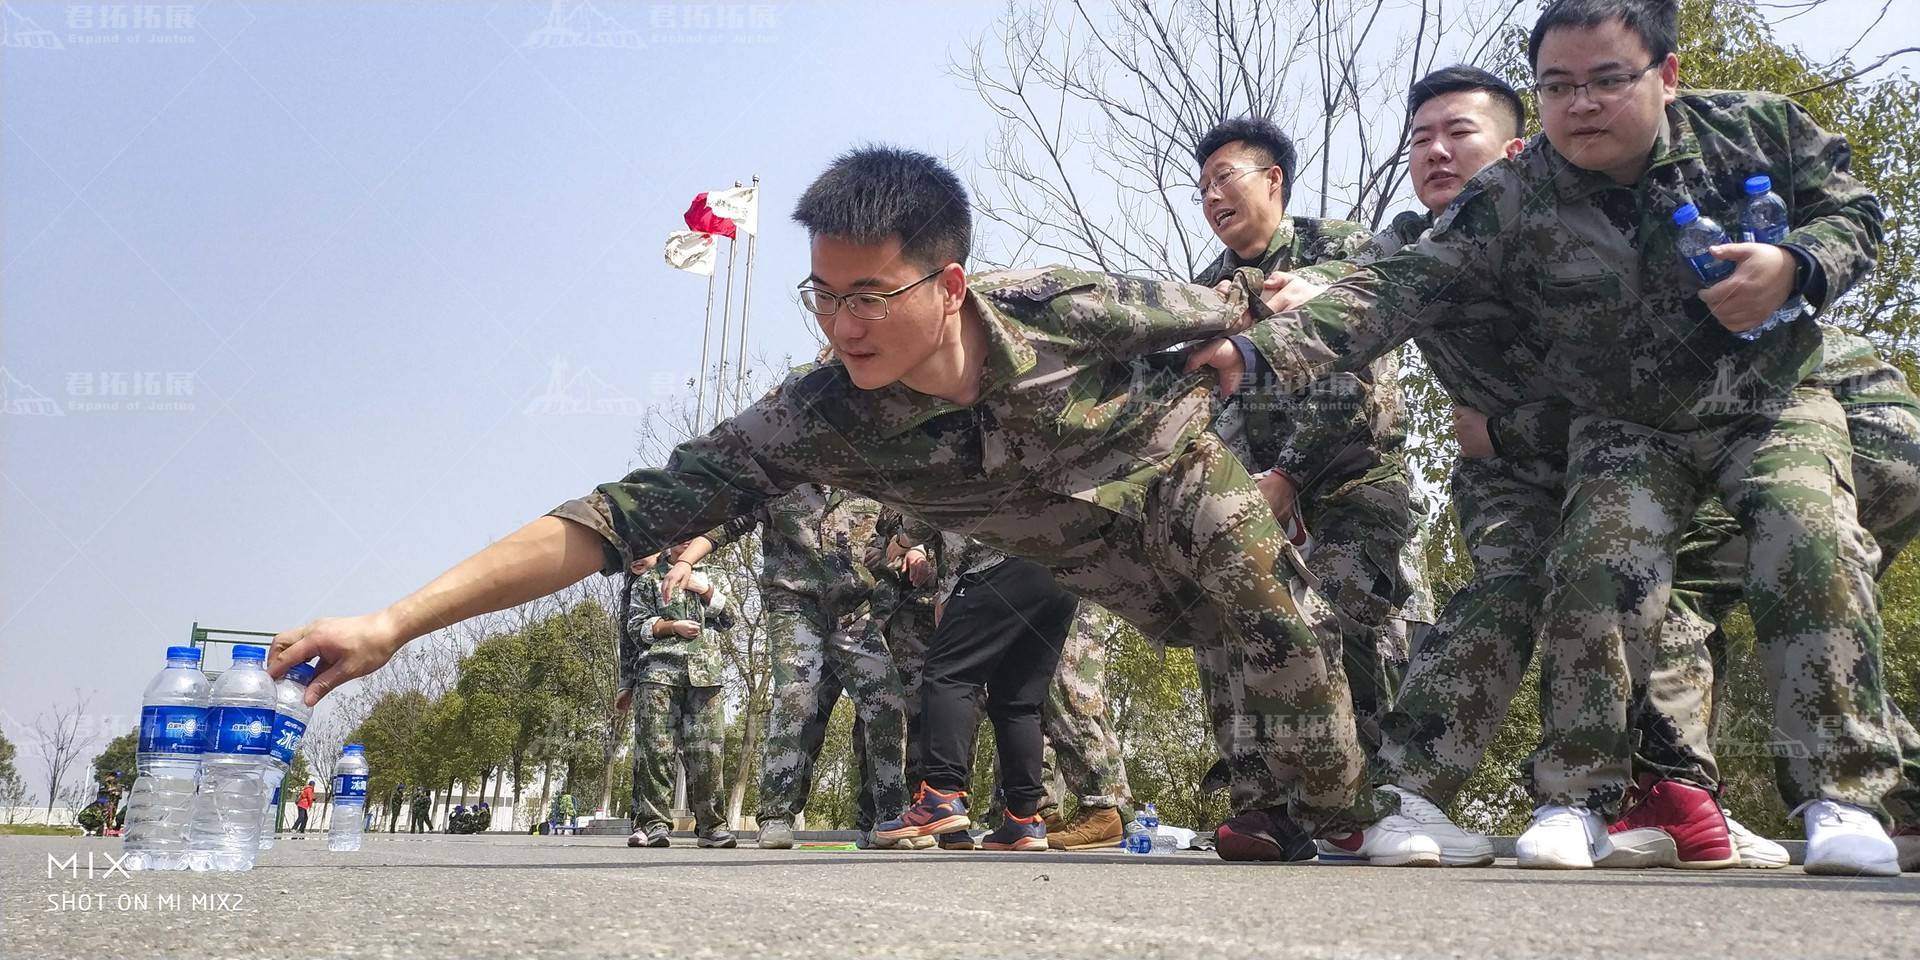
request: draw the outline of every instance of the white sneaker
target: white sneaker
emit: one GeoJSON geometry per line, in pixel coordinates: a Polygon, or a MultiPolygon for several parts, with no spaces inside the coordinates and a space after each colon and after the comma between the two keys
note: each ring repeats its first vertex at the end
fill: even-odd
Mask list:
{"type": "Polygon", "coordinates": [[[1897,876],[1900,872],[1898,849],[1881,824],[1873,815],[1854,805],[1818,799],[1802,805],[1795,813],[1802,814],[1807,839],[1804,869],[1807,874],[1854,876],[1897,876]]]}
{"type": "Polygon", "coordinates": [[[1611,852],[1594,860],[1594,867],[1606,869],[1637,869],[1676,868],[1678,864],[1677,844],[1669,833],[1657,827],[1640,827],[1609,833],[1611,852]]]}
{"type": "Polygon", "coordinates": [[[1334,865],[1413,866],[1439,866],[1442,862],[1440,844],[1424,833],[1421,825],[1401,814],[1392,814],[1358,832],[1337,838],[1315,840],[1319,862],[1334,865]]]}
{"type": "Polygon", "coordinates": [[[1417,793],[1390,784],[1383,787],[1400,798],[1400,816],[1411,822],[1418,833],[1434,841],[1439,848],[1441,864],[1448,866],[1487,866],[1494,862],[1493,844],[1485,836],[1468,832],[1459,827],[1436,805],[1417,793]]]}
{"type": "Polygon", "coordinates": [[[1739,856],[1739,867],[1759,869],[1775,869],[1787,867],[1791,862],[1790,854],[1782,845],[1754,833],[1736,820],[1724,807],[1722,811],[1733,844],[1739,856]]]}
{"type": "Polygon", "coordinates": [[[1560,805],[1546,805],[1536,809],[1531,825],[1518,839],[1516,845],[1517,865],[1522,868],[1558,869],[1589,869],[1612,853],[1612,845],[1604,823],[1599,816],[1582,808],[1560,805]]]}

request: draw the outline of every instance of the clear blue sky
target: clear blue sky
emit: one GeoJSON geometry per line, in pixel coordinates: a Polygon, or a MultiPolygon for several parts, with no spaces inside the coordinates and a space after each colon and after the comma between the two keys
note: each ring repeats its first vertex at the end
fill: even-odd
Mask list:
{"type": "MultiPolygon", "coordinates": [[[[123,5],[119,23],[102,6],[8,2],[0,97],[0,365],[12,415],[0,418],[0,724],[18,744],[33,716],[79,689],[92,694],[92,722],[110,736],[132,724],[142,684],[192,623],[267,630],[377,607],[553,505],[631,467],[637,415],[537,412],[556,362],[592,385],[592,397],[660,401],[697,367],[705,282],[664,266],[661,245],[693,194],[763,177],[763,234],[755,282],[754,351],[774,358],[813,350],[789,288],[806,273],[804,237],[785,218],[798,191],[839,150],[878,139],[932,151],[965,169],[980,157],[993,118],[945,72],[950,53],[988,26],[999,4],[592,4],[576,23],[613,41],[600,46],[538,46],[548,3],[123,5]]],[[[40,764],[21,757],[31,785],[40,764]]]]}

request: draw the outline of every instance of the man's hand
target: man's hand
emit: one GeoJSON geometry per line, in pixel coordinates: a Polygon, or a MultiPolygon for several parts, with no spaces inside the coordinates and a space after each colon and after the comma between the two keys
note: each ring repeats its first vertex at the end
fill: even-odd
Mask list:
{"type": "Polygon", "coordinates": [[[907,551],[902,559],[902,569],[914,587],[923,587],[932,580],[935,568],[922,549],[915,547],[907,551]]]}
{"type": "Polygon", "coordinates": [[[1266,499],[1276,519],[1284,526],[1287,519],[1293,515],[1297,508],[1297,487],[1285,473],[1275,470],[1260,474],[1256,479],[1256,484],[1266,499]]]}
{"type": "Polygon", "coordinates": [[[663,603],[671,603],[682,589],[690,589],[690,582],[695,572],[691,563],[684,559],[675,561],[661,578],[661,598],[663,603]]]}
{"type": "Polygon", "coordinates": [[[1246,371],[1239,351],[1231,340],[1223,338],[1203,342],[1189,350],[1183,372],[1191,373],[1203,367],[1211,367],[1216,371],[1217,387],[1221,396],[1232,396],[1238,389],[1246,371]]]}
{"type": "Polygon", "coordinates": [[[630,711],[633,698],[633,688],[624,686],[617,694],[613,703],[613,710],[619,714],[624,714],[630,711]]]}
{"type": "Polygon", "coordinates": [[[1489,419],[1486,414],[1470,407],[1456,405],[1452,409],[1455,433],[1462,457],[1470,459],[1484,459],[1496,456],[1489,430],[1489,419]]]}
{"type": "Polygon", "coordinates": [[[270,667],[282,673],[293,665],[319,658],[319,671],[306,690],[305,703],[310,706],[347,681],[369,674],[386,664],[403,643],[390,615],[384,611],[347,618],[325,618],[275,636],[271,644],[270,667]]]}
{"type": "Polygon", "coordinates": [[[710,578],[701,571],[694,570],[686,577],[685,588],[691,593],[696,594],[704,598],[710,598],[714,588],[710,578]]]}
{"type": "Polygon", "coordinates": [[[701,625],[697,621],[689,620],[675,620],[670,623],[670,631],[683,638],[695,638],[701,631],[701,625]]]}
{"type": "Polygon", "coordinates": [[[1263,299],[1272,310],[1277,313],[1293,310],[1323,292],[1327,287],[1290,273],[1277,271],[1266,275],[1263,285],[1263,299]]]}
{"type": "Polygon", "coordinates": [[[1737,264],[1734,272],[1725,279],[1700,291],[1699,295],[1725,329],[1738,333],[1759,326],[1791,296],[1796,269],[1795,257],[1784,248],[1774,244],[1754,243],[1733,243],[1712,247],[1709,252],[1714,256],[1737,264]]]}

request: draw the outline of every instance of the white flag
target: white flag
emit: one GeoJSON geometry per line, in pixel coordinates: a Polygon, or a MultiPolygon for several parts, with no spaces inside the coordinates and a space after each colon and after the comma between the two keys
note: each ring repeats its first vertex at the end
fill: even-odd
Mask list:
{"type": "Polygon", "coordinates": [[[717,259],[716,246],[713,235],[695,231],[677,231],[670,234],[665,249],[665,259],[668,265],[677,269],[708,276],[713,274],[717,259]]]}
{"type": "Polygon", "coordinates": [[[757,236],[757,211],[758,201],[756,185],[709,192],[707,196],[708,207],[716,214],[734,221],[737,230],[750,236],[757,236]]]}

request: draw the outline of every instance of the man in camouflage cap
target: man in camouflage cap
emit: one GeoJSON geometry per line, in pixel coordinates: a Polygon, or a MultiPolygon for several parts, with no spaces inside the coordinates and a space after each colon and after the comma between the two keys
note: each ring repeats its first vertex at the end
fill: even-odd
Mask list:
{"type": "Polygon", "coordinates": [[[685,770],[687,808],[693,813],[699,847],[733,848],[737,842],[723,824],[724,665],[720,632],[731,627],[732,617],[725,597],[705,574],[694,572],[686,579],[685,587],[672,601],[664,601],[656,567],[661,558],[657,553],[634,560],[625,577],[619,654],[619,690],[614,707],[622,713],[636,707],[633,772],[633,831],[627,841],[629,847],[667,847],[669,842],[676,762],[685,770]]]}
{"type": "Polygon", "coordinates": [[[873,629],[869,609],[876,580],[864,559],[881,506],[846,489],[804,483],[686,544],[664,580],[669,594],[677,589],[695,562],[759,529],[762,561],[759,586],[767,614],[769,654],[773,671],[772,701],[763,745],[758,817],[760,848],[782,849],[792,846],[792,820],[806,807],[830,715],[843,690],[852,700],[860,723],[862,776],[859,831],[869,832],[877,821],[897,814],[902,804],[905,724],[901,684],[881,632],[873,629]]]}
{"type": "MultiPolygon", "coordinates": [[[[1315,380],[1302,391],[1240,392],[1226,398],[1214,428],[1250,469],[1283,528],[1305,552],[1308,567],[1340,618],[1345,670],[1364,747],[1377,749],[1379,714],[1392,702],[1392,666],[1382,654],[1394,646],[1389,636],[1393,612],[1409,598],[1399,559],[1412,535],[1411,480],[1404,457],[1404,417],[1398,382],[1398,357],[1389,355],[1359,373],[1336,373],[1315,380]]],[[[1370,235],[1360,224],[1286,214],[1295,180],[1296,152],[1291,139],[1268,119],[1247,117],[1224,120],[1201,138],[1194,153],[1200,168],[1196,197],[1207,223],[1226,247],[1194,280],[1209,287],[1225,282],[1236,268],[1252,267],[1271,275],[1344,258],[1365,247],[1370,235]]],[[[1241,859],[1241,836],[1262,830],[1257,811],[1223,826],[1216,849],[1224,859],[1241,859]]],[[[1197,658],[1202,690],[1211,698],[1218,685],[1218,667],[1205,656],[1197,658]]]]}
{"type": "Polygon", "coordinates": [[[315,655],[325,661],[313,697],[385,663],[402,644],[438,625],[525,601],[733,519],[805,482],[860,491],[937,529],[964,529],[996,548],[1043,563],[1068,589],[1134,622],[1153,643],[1176,635],[1222,653],[1237,718],[1222,749],[1235,759],[1234,800],[1242,809],[1285,808],[1297,833],[1337,838],[1358,857],[1377,864],[1434,864],[1439,849],[1399,820],[1394,796],[1368,788],[1329,610],[1307,586],[1300,562],[1246,471],[1207,428],[1213,406],[1210,385],[1154,352],[1244,327],[1259,300],[1250,270],[1224,295],[1202,287],[1056,268],[967,278],[971,228],[964,188],[936,159],[896,148],[865,148],[840,157],[804,194],[795,216],[812,234],[812,269],[800,294],[834,347],[835,361],[798,372],[747,410],[677,449],[664,468],[640,469],[566,504],[445,573],[439,581],[379,613],[317,622],[276,637],[278,670],[315,655]]]}
{"type": "Polygon", "coordinates": [[[1355,367],[1476,302],[1506,301],[1546,342],[1546,374],[1577,410],[1570,433],[1566,527],[1552,551],[1543,661],[1543,739],[1527,778],[1540,807],[1516,851],[1522,866],[1586,868],[1612,850],[1604,830],[1631,783],[1630,703],[1635,679],[1646,676],[1670,593],[1674,555],[1703,490],[1715,490],[1752,541],[1747,589],[1768,612],[1757,624],[1771,685],[1798,691],[1776,702],[1776,725],[1803,749],[1785,761],[1790,803],[1807,816],[1809,870],[1848,874],[1898,871],[1881,798],[1897,779],[1898,751],[1887,725],[1869,539],[1855,518],[1844,412],[1830,394],[1807,381],[1820,362],[1822,332],[1814,322],[1787,323],[1751,342],[1743,338],[1794,296],[1820,310],[1870,268],[1880,232],[1879,205],[1847,172],[1848,149],[1786,99],[1758,93],[1679,94],[1674,7],[1660,0],[1561,0],[1543,13],[1530,38],[1546,134],[1518,156],[1482,171],[1412,249],[1369,266],[1290,316],[1256,327],[1242,344],[1209,344],[1194,360],[1222,368],[1222,386],[1236,386],[1249,347],[1286,376],[1355,367]],[[1738,184],[1759,170],[1772,174],[1796,224],[1783,244],[1726,244],[1712,252],[1735,265],[1730,275],[1706,289],[1681,258],[1671,214],[1690,202],[1718,220],[1737,223],[1738,184]]]}

